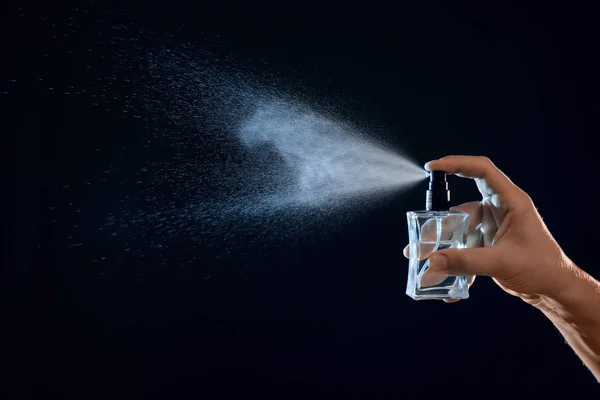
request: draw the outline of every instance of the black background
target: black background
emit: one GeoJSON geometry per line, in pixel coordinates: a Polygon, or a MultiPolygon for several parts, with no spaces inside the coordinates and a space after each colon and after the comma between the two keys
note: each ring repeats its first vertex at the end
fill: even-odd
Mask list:
{"type": "MultiPolygon", "coordinates": [[[[85,252],[68,250],[65,236],[73,222],[67,214],[51,225],[47,207],[90,196],[74,187],[67,197],[57,189],[65,182],[79,182],[94,169],[89,150],[102,144],[104,149],[122,145],[123,121],[93,109],[86,100],[74,101],[49,92],[35,82],[41,72],[58,86],[86,80],[77,63],[67,56],[68,45],[52,47],[46,22],[54,22],[59,33],[75,6],[109,22],[133,22],[147,28],[177,31],[188,40],[217,36],[222,50],[265,63],[279,75],[293,77],[314,93],[354,104],[351,114],[385,127],[387,139],[420,163],[449,154],[485,154],[532,196],[550,230],[570,257],[593,276],[600,276],[598,264],[593,260],[597,195],[594,125],[597,86],[596,35],[591,9],[503,2],[488,6],[475,2],[411,2],[385,10],[365,5],[254,4],[250,6],[203,4],[174,0],[167,2],[90,3],[10,6],[3,16],[3,63],[7,69],[2,85],[8,131],[16,144],[15,206],[8,209],[9,248],[17,267],[7,269],[9,328],[17,328],[19,351],[10,367],[22,389],[63,392],[78,387],[105,389],[114,385],[138,392],[183,389],[205,394],[213,386],[242,391],[249,385],[334,385],[336,390],[402,391],[401,384],[434,383],[453,391],[467,390],[470,383],[535,385],[594,383],[594,379],[543,315],[502,291],[483,277],[471,290],[472,298],[457,304],[414,302],[404,295],[407,263],[400,252],[407,240],[404,212],[422,208],[423,186],[349,220],[324,237],[253,250],[253,245],[226,262],[208,257],[192,269],[157,269],[146,278],[120,271],[139,269],[131,259],[101,275],[90,270],[85,252]],[[49,49],[58,55],[42,64],[39,56],[49,49]],[[233,271],[227,263],[241,266],[233,271]]],[[[454,203],[477,199],[475,187],[468,182],[455,182],[454,203]]],[[[76,39],[85,47],[95,28],[76,39]]],[[[112,193],[94,193],[98,202],[112,193]]]]}

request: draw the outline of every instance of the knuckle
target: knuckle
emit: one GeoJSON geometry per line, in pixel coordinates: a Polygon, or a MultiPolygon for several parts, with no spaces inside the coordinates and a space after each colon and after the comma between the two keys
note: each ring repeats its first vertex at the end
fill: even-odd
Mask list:
{"type": "Polygon", "coordinates": [[[516,194],[515,198],[516,196],[517,203],[519,207],[525,210],[534,209],[535,207],[534,203],[530,195],[523,190],[517,187],[516,194]]]}
{"type": "Polygon", "coordinates": [[[483,166],[484,166],[487,168],[491,167],[495,167],[495,165],[489,157],[485,156],[481,156],[480,155],[479,160],[483,166]]]}

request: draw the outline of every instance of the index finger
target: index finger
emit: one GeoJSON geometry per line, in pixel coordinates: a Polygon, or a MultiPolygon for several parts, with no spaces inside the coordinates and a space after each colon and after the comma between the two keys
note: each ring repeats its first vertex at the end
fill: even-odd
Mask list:
{"type": "MultiPolygon", "coordinates": [[[[493,192],[505,197],[512,197],[512,195],[517,193],[519,189],[514,184],[503,172],[499,170],[489,158],[478,156],[457,156],[453,155],[444,157],[438,160],[430,161],[425,165],[425,169],[429,171],[434,170],[441,170],[449,174],[454,174],[463,177],[472,178],[476,180],[484,180],[486,184],[493,192]]],[[[485,196],[487,193],[481,193],[485,196]]]]}

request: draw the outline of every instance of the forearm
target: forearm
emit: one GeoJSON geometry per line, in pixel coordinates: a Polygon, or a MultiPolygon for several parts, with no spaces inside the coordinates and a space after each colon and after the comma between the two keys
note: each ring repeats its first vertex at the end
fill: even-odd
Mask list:
{"type": "Polygon", "coordinates": [[[535,306],[543,312],[552,322],[562,334],[567,342],[600,383],[600,283],[578,268],[574,266],[569,283],[564,291],[553,296],[546,296],[535,306]]]}

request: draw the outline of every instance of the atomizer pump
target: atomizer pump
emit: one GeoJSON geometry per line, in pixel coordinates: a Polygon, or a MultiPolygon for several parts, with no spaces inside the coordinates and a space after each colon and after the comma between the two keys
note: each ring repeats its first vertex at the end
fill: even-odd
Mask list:
{"type": "Polygon", "coordinates": [[[450,192],[445,172],[441,171],[430,171],[429,189],[426,192],[426,210],[431,211],[445,211],[449,209],[450,199],[450,192]]]}

